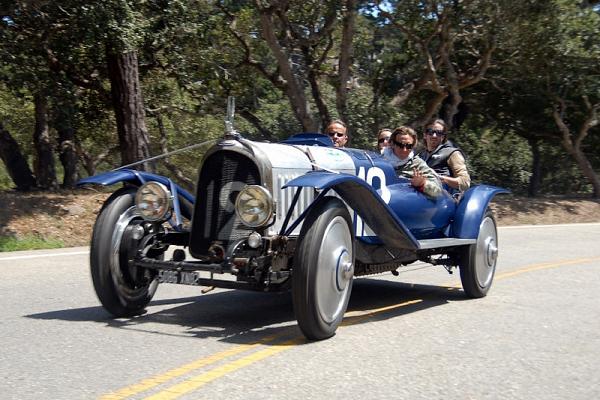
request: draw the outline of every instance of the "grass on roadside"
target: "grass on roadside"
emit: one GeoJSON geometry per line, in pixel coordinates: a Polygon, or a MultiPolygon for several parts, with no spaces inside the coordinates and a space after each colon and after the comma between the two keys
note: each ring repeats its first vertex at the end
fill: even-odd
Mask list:
{"type": "Polygon", "coordinates": [[[60,240],[56,239],[46,239],[35,236],[29,236],[18,239],[14,237],[9,237],[5,236],[0,238],[0,252],[5,252],[26,250],[49,249],[60,248],[64,247],[64,243],[60,240]]]}

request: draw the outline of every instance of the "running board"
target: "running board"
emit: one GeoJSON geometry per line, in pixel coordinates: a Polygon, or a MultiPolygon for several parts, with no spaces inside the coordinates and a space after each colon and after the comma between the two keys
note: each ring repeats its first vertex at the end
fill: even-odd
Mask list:
{"type": "Polygon", "coordinates": [[[439,239],[426,239],[418,241],[419,246],[419,250],[447,247],[460,246],[475,244],[477,239],[466,239],[444,238],[439,239]]]}

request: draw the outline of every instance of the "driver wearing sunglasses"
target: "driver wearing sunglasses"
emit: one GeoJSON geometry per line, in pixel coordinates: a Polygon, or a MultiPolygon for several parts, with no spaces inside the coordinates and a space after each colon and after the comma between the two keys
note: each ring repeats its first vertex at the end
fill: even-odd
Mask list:
{"type": "Polygon", "coordinates": [[[417,136],[413,128],[402,126],[395,129],[390,138],[390,147],[384,148],[383,157],[391,162],[399,176],[407,178],[410,180],[412,186],[429,197],[434,198],[440,195],[442,191],[442,185],[435,172],[419,157],[415,154],[414,149],[417,144],[417,136]]]}
{"type": "Polygon", "coordinates": [[[346,124],[339,120],[332,120],[326,128],[325,132],[331,139],[333,143],[334,147],[344,148],[348,140],[347,129],[346,124]]]}

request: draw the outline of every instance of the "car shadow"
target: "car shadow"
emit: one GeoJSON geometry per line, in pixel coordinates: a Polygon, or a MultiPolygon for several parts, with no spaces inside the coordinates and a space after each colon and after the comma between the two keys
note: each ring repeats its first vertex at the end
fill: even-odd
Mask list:
{"type": "MultiPolygon", "coordinates": [[[[49,320],[78,321],[90,321],[104,324],[109,327],[147,332],[157,334],[205,339],[210,338],[232,343],[245,344],[262,341],[270,337],[301,336],[294,314],[291,293],[263,293],[231,290],[191,297],[155,300],[150,303],[145,314],[130,318],[112,318],[109,313],[100,306],[52,311],[43,313],[27,315],[28,318],[49,320]],[[160,333],[155,324],[182,327],[174,331],[167,329],[160,333]]],[[[344,326],[394,318],[422,310],[444,305],[452,301],[459,301],[465,298],[461,290],[446,287],[412,284],[376,279],[362,278],[355,281],[347,312],[343,322],[344,326]]]]}

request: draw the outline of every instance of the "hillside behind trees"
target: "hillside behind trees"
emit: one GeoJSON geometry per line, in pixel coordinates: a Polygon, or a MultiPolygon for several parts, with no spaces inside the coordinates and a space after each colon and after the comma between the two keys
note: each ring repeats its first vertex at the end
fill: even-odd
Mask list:
{"type": "MultiPolygon", "coordinates": [[[[236,96],[236,128],[249,138],[276,141],[300,131],[321,131],[330,119],[341,118],[349,124],[352,147],[375,149],[376,132],[381,128],[408,124],[420,131],[427,119],[441,116],[451,127],[451,138],[465,150],[474,181],[500,185],[522,195],[575,194],[600,198],[600,187],[600,2],[564,0],[525,1],[491,0],[364,1],[356,0],[316,1],[113,0],[95,1],[0,0],[0,179],[0,188],[20,190],[70,188],[79,178],[193,144],[208,142],[223,135],[226,97],[236,96]]],[[[137,167],[177,177],[182,185],[192,188],[203,148],[137,167]]]]}

